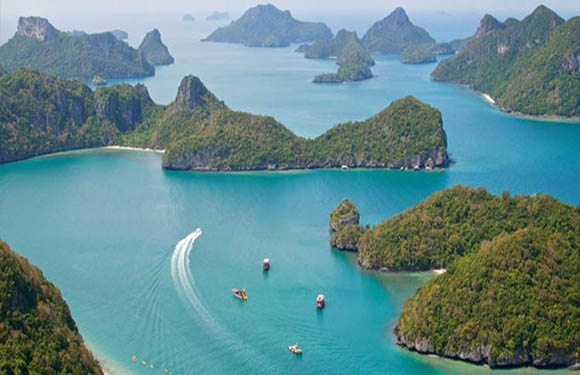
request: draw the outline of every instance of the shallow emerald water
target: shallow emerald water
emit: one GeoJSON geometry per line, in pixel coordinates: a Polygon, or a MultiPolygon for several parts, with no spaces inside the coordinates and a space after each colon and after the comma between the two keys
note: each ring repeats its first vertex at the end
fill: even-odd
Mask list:
{"type": "MultiPolygon", "coordinates": [[[[328,245],[328,214],[344,196],[354,201],[361,211],[363,223],[374,224],[413,205],[435,191],[459,184],[484,187],[496,194],[507,188],[513,193],[547,192],[571,204],[579,205],[580,165],[575,161],[580,144],[580,124],[527,120],[506,116],[466,88],[430,82],[428,76],[434,65],[402,66],[396,57],[377,57],[376,78],[357,84],[320,86],[309,83],[315,74],[335,69],[332,61],[309,61],[292,52],[293,48],[271,50],[195,42],[210,25],[189,26],[164,18],[158,26],[178,63],[160,69],[155,77],[143,80],[155,100],[166,103],[172,100],[183,74],[198,74],[210,89],[234,109],[273,115],[301,136],[316,136],[337,122],[367,118],[398,97],[411,94],[442,110],[450,153],[457,162],[444,173],[367,170],[230,173],[195,173],[162,171],[160,154],[117,150],[90,150],[50,156],[0,166],[0,237],[38,266],[61,289],[86,340],[109,369],[122,374],[162,374],[165,367],[173,374],[281,373],[474,374],[498,373],[530,374],[539,370],[495,371],[458,362],[417,355],[395,347],[391,333],[403,300],[430,277],[431,273],[384,275],[360,270],[353,255],[331,250],[328,245]],[[176,244],[197,228],[203,231],[188,256],[190,264],[175,262],[171,263],[176,244]],[[230,296],[232,287],[246,287],[249,299],[245,304],[230,296]],[[328,307],[321,313],[315,309],[316,294],[325,293],[328,307]],[[302,357],[291,356],[286,347],[298,342],[305,351],[302,357]],[[271,257],[272,269],[267,275],[260,270],[263,257],[271,257]],[[135,364],[130,359],[134,353],[140,360],[135,364]]],[[[153,25],[141,20],[132,25],[117,25],[139,40],[138,31],[153,25]]]]}

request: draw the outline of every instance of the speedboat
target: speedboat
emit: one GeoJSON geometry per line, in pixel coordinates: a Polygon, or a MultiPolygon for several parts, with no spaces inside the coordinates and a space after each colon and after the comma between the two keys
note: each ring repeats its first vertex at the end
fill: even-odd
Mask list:
{"type": "Polygon", "coordinates": [[[244,301],[247,300],[247,296],[246,293],[245,288],[241,289],[242,290],[237,289],[233,288],[235,289],[232,289],[233,296],[240,299],[244,301]]]}
{"type": "Polygon", "coordinates": [[[316,304],[318,309],[323,309],[325,305],[325,299],[324,295],[320,294],[319,294],[316,299],[316,304]]]}
{"type": "Polygon", "coordinates": [[[298,344],[296,344],[288,347],[288,350],[294,354],[299,355],[303,354],[302,353],[302,349],[298,347],[298,344]]]}

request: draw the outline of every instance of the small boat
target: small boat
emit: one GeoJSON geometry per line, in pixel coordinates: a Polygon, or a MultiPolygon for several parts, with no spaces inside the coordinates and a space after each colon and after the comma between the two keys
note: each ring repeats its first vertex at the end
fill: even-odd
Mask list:
{"type": "Polygon", "coordinates": [[[238,298],[244,301],[247,300],[247,296],[244,288],[240,290],[238,289],[233,288],[235,289],[232,289],[232,294],[233,292],[234,297],[238,298]]]}
{"type": "Polygon", "coordinates": [[[348,165],[342,165],[341,168],[342,170],[346,170],[350,169],[348,165]]]}
{"type": "Polygon", "coordinates": [[[132,355],[132,356],[131,358],[134,363],[135,361],[136,363],[137,359],[136,355],[132,355]]]}
{"type": "Polygon", "coordinates": [[[316,299],[317,310],[318,309],[323,309],[325,305],[325,299],[324,295],[320,294],[319,294],[316,299]]]}
{"type": "Polygon", "coordinates": [[[163,373],[167,373],[165,374],[169,373],[169,371],[166,367],[163,371],[165,372],[163,373]]]}
{"type": "Polygon", "coordinates": [[[263,270],[265,271],[269,271],[270,267],[270,262],[269,258],[264,258],[263,263],[263,270]]]}
{"type": "Polygon", "coordinates": [[[141,362],[143,366],[146,366],[147,362],[144,360],[141,361],[141,362]]]}
{"type": "Polygon", "coordinates": [[[303,354],[302,353],[302,349],[298,347],[298,344],[296,344],[288,347],[288,350],[294,354],[299,355],[303,354]]]}
{"type": "Polygon", "coordinates": [[[150,368],[153,369],[155,368],[154,364],[150,364],[150,368]]]}

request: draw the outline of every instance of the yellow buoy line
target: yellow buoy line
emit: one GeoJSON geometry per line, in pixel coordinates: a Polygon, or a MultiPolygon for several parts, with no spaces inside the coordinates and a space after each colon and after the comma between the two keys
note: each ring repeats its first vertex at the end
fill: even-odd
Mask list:
{"type": "MultiPolygon", "coordinates": [[[[138,358],[137,357],[134,353],[131,357],[131,359],[133,362],[137,362],[138,358]]],[[[148,365],[146,364],[148,363],[144,360],[141,360],[141,364],[144,366],[148,365]]],[[[170,371],[166,368],[164,368],[163,372],[166,374],[170,373],[168,372],[170,371]]],[[[155,369],[155,365],[152,363],[149,364],[151,369],[155,369]]]]}

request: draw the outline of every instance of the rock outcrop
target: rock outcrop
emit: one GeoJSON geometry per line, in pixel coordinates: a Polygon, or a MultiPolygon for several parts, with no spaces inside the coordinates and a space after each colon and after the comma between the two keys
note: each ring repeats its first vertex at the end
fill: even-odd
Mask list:
{"type": "Polygon", "coordinates": [[[181,80],[174,106],[175,110],[193,110],[206,104],[205,95],[210,92],[197,76],[190,75],[181,80]]]}
{"type": "Polygon", "coordinates": [[[474,38],[480,38],[486,36],[495,31],[501,30],[505,29],[505,25],[492,16],[487,13],[482,19],[479,26],[474,35],[474,38]]]}
{"type": "Polygon", "coordinates": [[[174,59],[169,52],[167,46],[163,43],[161,39],[161,35],[157,28],[147,33],[139,47],[138,50],[144,57],[149,64],[154,65],[169,65],[174,63],[174,59]]]}
{"type": "Polygon", "coordinates": [[[343,227],[347,225],[359,225],[360,216],[359,212],[355,205],[350,201],[348,199],[344,199],[332,212],[330,216],[329,225],[332,230],[336,231],[343,227]]]}
{"type": "Polygon", "coordinates": [[[59,36],[60,32],[56,29],[49,23],[47,19],[42,18],[38,17],[20,17],[18,22],[17,35],[30,38],[36,39],[43,42],[53,40],[59,36]]]}
{"type": "Polygon", "coordinates": [[[108,121],[123,133],[133,130],[137,124],[141,123],[143,119],[143,110],[145,106],[154,104],[150,97],[146,87],[140,83],[134,87],[124,84],[124,85],[112,88],[100,88],[95,94],[95,111],[97,119],[108,121]]]}

